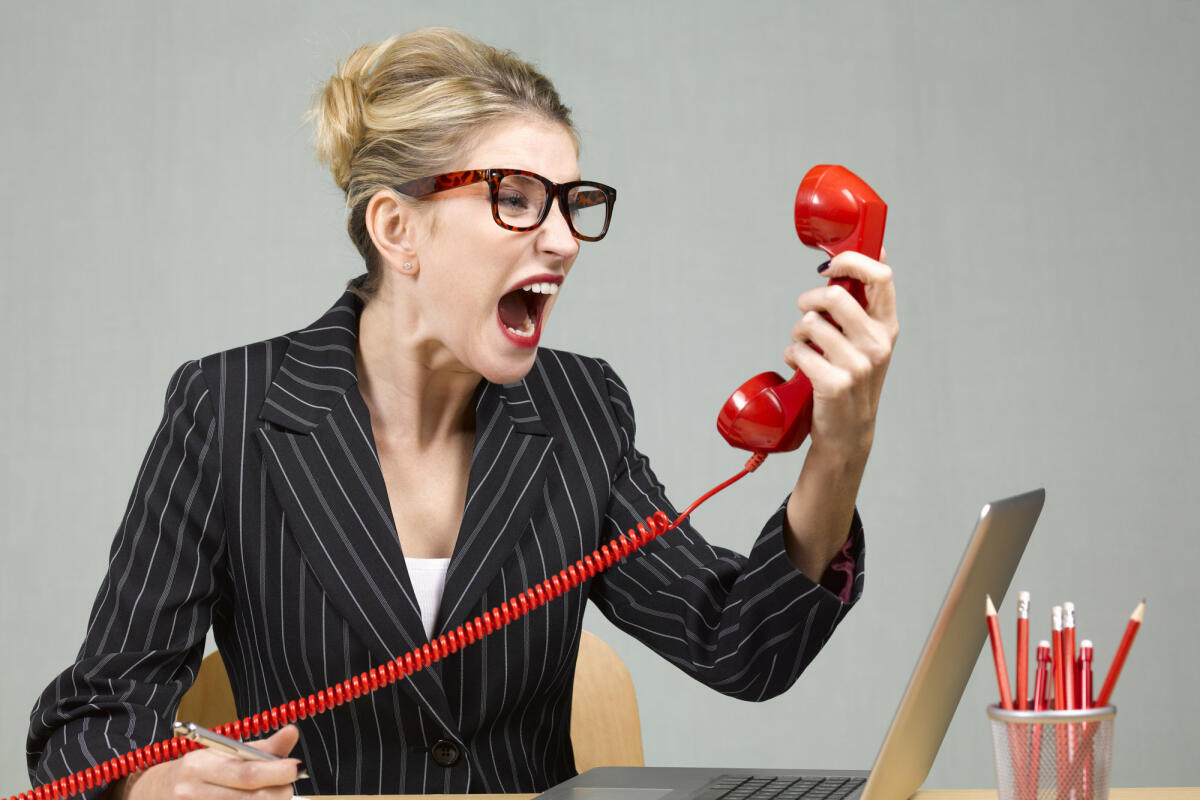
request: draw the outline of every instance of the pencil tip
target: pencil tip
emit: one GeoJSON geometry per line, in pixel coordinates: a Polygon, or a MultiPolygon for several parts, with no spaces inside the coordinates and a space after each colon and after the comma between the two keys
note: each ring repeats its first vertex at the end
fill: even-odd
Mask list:
{"type": "Polygon", "coordinates": [[[1143,621],[1145,606],[1145,600],[1143,600],[1137,607],[1131,615],[1131,619],[1139,623],[1143,621]]]}
{"type": "Polygon", "coordinates": [[[986,594],[986,614],[989,616],[996,616],[997,612],[991,597],[990,598],[990,594],[986,594]]]}

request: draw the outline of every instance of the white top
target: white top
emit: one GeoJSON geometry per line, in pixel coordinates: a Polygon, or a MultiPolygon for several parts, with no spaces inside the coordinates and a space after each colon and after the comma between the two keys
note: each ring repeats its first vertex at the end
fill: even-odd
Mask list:
{"type": "Polygon", "coordinates": [[[437,616],[446,581],[450,558],[411,558],[405,557],[406,565],[420,611],[423,625],[428,639],[432,639],[437,616]]]}

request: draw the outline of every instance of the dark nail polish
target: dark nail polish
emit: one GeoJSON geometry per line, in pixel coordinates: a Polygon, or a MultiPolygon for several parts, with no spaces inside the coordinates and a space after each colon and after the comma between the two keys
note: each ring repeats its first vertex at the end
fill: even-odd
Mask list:
{"type": "Polygon", "coordinates": [[[827,260],[817,267],[817,273],[824,273],[830,266],[831,261],[827,260]]]}
{"type": "Polygon", "coordinates": [[[297,762],[297,779],[308,779],[309,777],[304,765],[303,762],[297,762]]]}

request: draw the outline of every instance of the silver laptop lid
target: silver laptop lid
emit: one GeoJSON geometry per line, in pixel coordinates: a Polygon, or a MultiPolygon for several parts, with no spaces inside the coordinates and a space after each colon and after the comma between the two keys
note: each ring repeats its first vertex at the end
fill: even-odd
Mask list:
{"type": "Polygon", "coordinates": [[[984,615],[985,597],[989,593],[997,604],[1002,602],[1044,503],[1045,489],[1040,489],[987,504],[982,510],[976,526],[872,768],[862,795],[863,800],[896,800],[912,796],[927,777],[987,637],[984,615]]]}

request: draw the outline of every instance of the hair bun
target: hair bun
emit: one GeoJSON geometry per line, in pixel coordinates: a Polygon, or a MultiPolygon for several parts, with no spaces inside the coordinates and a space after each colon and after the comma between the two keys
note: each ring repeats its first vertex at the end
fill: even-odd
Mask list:
{"type": "Polygon", "coordinates": [[[351,159],[364,140],[364,112],[365,94],[363,82],[378,46],[369,45],[358,49],[318,91],[314,104],[308,113],[308,119],[316,119],[316,154],[319,160],[328,165],[338,186],[344,191],[348,189],[351,173],[351,159]]]}

